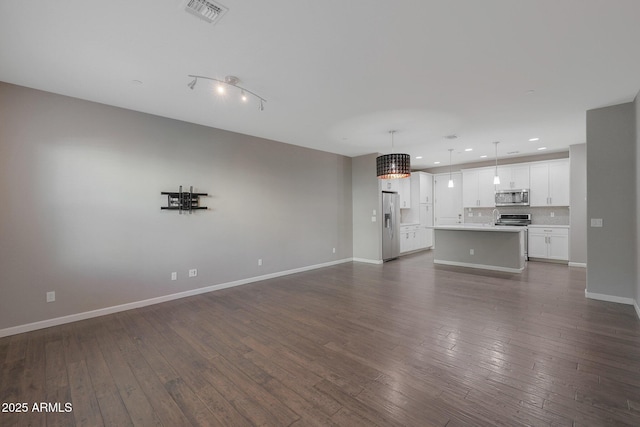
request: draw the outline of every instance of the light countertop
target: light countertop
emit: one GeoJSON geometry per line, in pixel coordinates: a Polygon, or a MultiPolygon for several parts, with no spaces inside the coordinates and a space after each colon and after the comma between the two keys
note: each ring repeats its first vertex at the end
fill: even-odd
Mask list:
{"type": "Polygon", "coordinates": [[[500,226],[480,224],[459,224],[455,225],[448,225],[434,226],[433,229],[438,230],[447,230],[470,231],[478,231],[501,232],[512,232],[517,233],[525,230],[525,227],[504,226],[500,226]]]}

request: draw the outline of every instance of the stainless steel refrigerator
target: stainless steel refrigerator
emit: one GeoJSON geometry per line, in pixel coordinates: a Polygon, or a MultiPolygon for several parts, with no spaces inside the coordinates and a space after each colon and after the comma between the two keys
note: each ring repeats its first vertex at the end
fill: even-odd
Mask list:
{"type": "Polygon", "coordinates": [[[400,216],[399,197],[398,193],[392,192],[382,192],[382,257],[384,262],[398,257],[400,253],[400,216]]]}

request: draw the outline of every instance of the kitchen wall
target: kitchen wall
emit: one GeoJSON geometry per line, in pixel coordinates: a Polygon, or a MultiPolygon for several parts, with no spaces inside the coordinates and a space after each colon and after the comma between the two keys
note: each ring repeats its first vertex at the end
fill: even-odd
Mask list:
{"type": "Polygon", "coordinates": [[[638,193],[636,166],[637,127],[635,105],[631,102],[587,111],[587,217],[589,226],[587,230],[588,251],[587,256],[587,296],[595,298],[633,304],[636,296],[638,255],[637,246],[638,239],[636,201],[638,193]],[[591,227],[590,219],[603,219],[603,227],[591,227]]]}
{"type": "Polygon", "coordinates": [[[352,171],[353,219],[353,259],[362,262],[379,263],[382,259],[381,236],[381,191],[379,181],[376,175],[376,159],[379,154],[371,154],[352,158],[352,171]],[[374,210],[376,211],[375,223],[372,219],[374,210]]]}
{"type": "MultiPolygon", "coordinates": [[[[567,207],[533,207],[521,206],[519,207],[498,207],[500,214],[514,214],[527,213],[531,214],[532,224],[537,225],[570,225],[570,209],[567,207]]],[[[479,223],[484,224],[493,222],[492,218],[493,208],[464,208],[464,223],[479,223]]]]}
{"type": "Polygon", "coordinates": [[[635,114],[635,137],[636,159],[635,163],[636,169],[636,175],[635,179],[636,185],[636,210],[635,214],[636,222],[636,271],[635,308],[639,318],[640,316],[640,183],[640,157],[640,91],[634,100],[635,114]]]}
{"type": "Polygon", "coordinates": [[[570,265],[586,265],[587,259],[587,187],[586,144],[570,145],[570,203],[571,207],[570,214],[570,225],[571,223],[570,236],[569,261],[570,265]]]}
{"type": "Polygon", "coordinates": [[[0,334],[14,330],[16,326],[151,300],[219,285],[224,286],[284,272],[348,260],[353,257],[352,223],[351,158],[210,128],[11,85],[0,82],[0,192],[3,196],[0,212],[0,334]],[[185,215],[159,209],[167,202],[161,191],[177,191],[179,184],[210,195],[201,200],[208,210],[185,215]],[[45,293],[56,291],[56,302],[45,303],[45,293]],[[196,278],[187,278],[188,268],[199,270],[196,278]],[[178,272],[178,281],[169,280],[173,271],[178,272]]]}

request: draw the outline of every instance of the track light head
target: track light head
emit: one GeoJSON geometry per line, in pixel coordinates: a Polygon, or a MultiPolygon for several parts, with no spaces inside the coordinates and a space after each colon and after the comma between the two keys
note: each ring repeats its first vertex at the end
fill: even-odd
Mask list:
{"type": "Polygon", "coordinates": [[[192,82],[188,83],[188,87],[192,90],[193,90],[197,82],[197,78],[194,78],[194,80],[192,82]]]}

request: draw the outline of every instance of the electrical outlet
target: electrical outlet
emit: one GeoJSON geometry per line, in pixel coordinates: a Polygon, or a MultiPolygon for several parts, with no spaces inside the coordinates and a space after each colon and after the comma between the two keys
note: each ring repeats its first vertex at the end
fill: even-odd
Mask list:
{"type": "Polygon", "coordinates": [[[473,212],[468,212],[468,217],[473,217],[473,212]]]}
{"type": "Polygon", "coordinates": [[[470,255],[474,255],[474,249],[470,249],[470,255]]]}
{"type": "Polygon", "coordinates": [[[371,222],[376,222],[376,217],[374,216],[371,217],[371,222]]]}
{"type": "Polygon", "coordinates": [[[55,302],[56,298],[55,293],[55,291],[51,291],[46,293],[46,303],[55,302]]]}
{"type": "Polygon", "coordinates": [[[603,219],[599,218],[591,218],[590,223],[591,227],[603,227],[603,219]]]}
{"type": "Polygon", "coordinates": [[[191,277],[196,277],[198,273],[197,270],[198,269],[190,269],[188,273],[188,275],[191,279],[191,277]]]}
{"type": "Polygon", "coordinates": [[[332,250],[332,251],[335,255],[336,252],[336,250],[335,246],[332,250]]]}
{"type": "Polygon", "coordinates": [[[262,259],[258,259],[258,266],[262,266],[262,259]]]}
{"type": "Polygon", "coordinates": [[[555,212],[550,212],[550,217],[555,217],[555,212]]]}
{"type": "Polygon", "coordinates": [[[171,280],[173,281],[177,280],[177,272],[172,272],[171,275],[171,280]]]}

